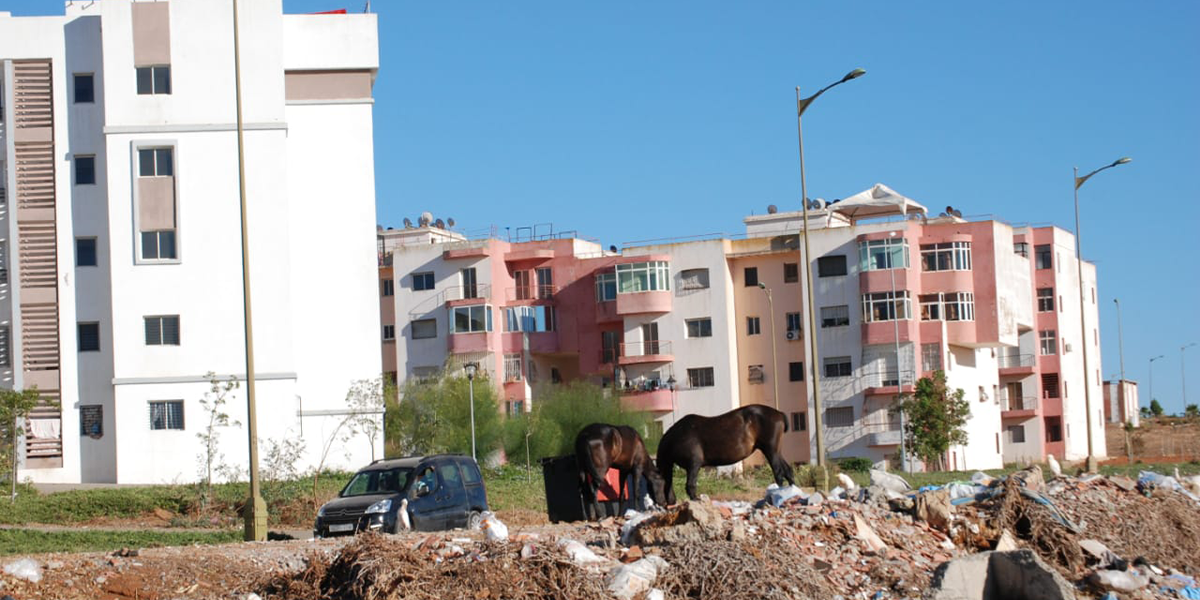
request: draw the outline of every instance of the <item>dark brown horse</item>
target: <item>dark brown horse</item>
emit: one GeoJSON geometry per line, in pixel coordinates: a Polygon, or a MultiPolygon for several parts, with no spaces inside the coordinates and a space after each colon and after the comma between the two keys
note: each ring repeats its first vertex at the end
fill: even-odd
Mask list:
{"type": "Polygon", "coordinates": [[[588,519],[599,519],[599,508],[596,498],[597,489],[606,481],[605,476],[610,468],[617,468],[620,474],[620,486],[619,495],[622,513],[625,509],[625,490],[627,477],[632,473],[634,483],[631,497],[636,501],[640,496],[639,489],[643,475],[650,481],[654,500],[660,504],[664,502],[663,481],[649,455],[641,438],[633,428],[626,426],[615,426],[593,422],[580,431],[575,440],[575,452],[580,475],[580,488],[585,504],[588,519]]]}
{"type": "Polygon", "coordinates": [[[776,484],[782,487],[784,481],[794,484],[793,470],[780,451],[782,434],[788,430],[785,413],[763,405],[749,405],[715,417],[688,415],[679,420],[664,435],[658,447],[658,469],[664,481],[666,504],[675,504],[675,497],[672,487],[673,469],[676,464],[687,472],[686,490],[690,498],[697,499],[696,483],[699,469],[704,466],[719,466],[733,464],[746,458],[756,450],[761,450],[772,469],[776,484]]]}

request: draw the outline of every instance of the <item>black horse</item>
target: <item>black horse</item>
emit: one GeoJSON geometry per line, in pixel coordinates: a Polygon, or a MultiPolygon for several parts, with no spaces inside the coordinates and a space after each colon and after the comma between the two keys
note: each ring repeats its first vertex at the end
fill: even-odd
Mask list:
{"type": "Polygon", "coordinates": [[[699,469],[704,466],[721,466],[735,463],[744,459],[756,450],[762,451],[772,469],[776,484],[782,487],[784,480],[794,485],[793,470],[780,451],[782,433],[789,431],[784,413],[764,405],[749,405],[715,417],[687,415],[674,424],[664,435],[659,445],[657,462],[660,474],[664,480],[666,504],[675,504],[675,496],[672,488],[673,468],[677,464],[687,472],[686,490],[690,498],[697,499],[696,483],[699,469]]]}
{"type": "Polygon", "coordinates": [[[633,473],[633,499],[640,498],[639,488],[643,474],[650,482],[654,501],[660,504],[664,502],[663,481],[649,455],[641,438],[633,428],[626,426],[616,426],[598,423],[593,423],[580,431],[575,440],[575,448],[581,492],[589,519],[599,519],[599,509],[596,498],[596,491],[606,481],[605,476],[610,468],[617,468],[620,474],[620,486],[619,495],[622,513],[625,509],[625,490],[627,477],[633,473]]]}

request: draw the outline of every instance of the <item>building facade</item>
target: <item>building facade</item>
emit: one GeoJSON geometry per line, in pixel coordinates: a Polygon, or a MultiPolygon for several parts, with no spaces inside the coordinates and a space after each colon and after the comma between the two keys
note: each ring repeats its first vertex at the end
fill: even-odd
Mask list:
{"type": "Polygon", "coordinates": [[[511,410],[528,408],[534,383],[584,379],[618,388],[627,407],[652,412],[664,429],[685,414],[715,415],[749,403],[778,406],[790,419],[783,452],[793,462],[809,462],[815,454],[812,368],[819,373],[826,448],[830,457],[867,457],[900,468],[901,420],[892,408],[899,393],[913,393],[917,379],[944,370],[949,387],[963,390],[971,408],[967,445],[951,448],[944,459],[950,469],[981,469],[1053,455],[1073,461],[1088,455],[1084,385],[1091,387],[1093,448],[1102,457],[1104,440],[1094,266],[1083,263],[1087,335],[1079,331],[1079,286],[1071,234],[1053,227],[1017,227],[995,220],[968,221],[950,214],[928,218],[918,203],[905,205],[858,220],[848,206],[833,204],[808,211],[816,332],[809,331],[806,278],[800,251],[801,211],[747,217],[745,236],[633,245],[618,251],[574,238],[468,240],[423,221],[419,227],[381,234],[381,239],[413,238],[419,244],[383,243],[382,285],[396,294],[384,300],[384,368],[400,379],[434,373],[450,360],[479,362],[488,369],[511,410]],[[1084,379],[1081,353],[1086,351],[1096,373],[1084,379]],[[809,339],[815,332],[819,356],[809,359],[809,339]]]}
{"type": "MultiPolygon", "coordinates": [[[[206,373],[244,380],[242,262],[231,1],[193,0],[154,2],[108,1],[68,4],[62,17],[13,17],[0,12],[0,107],[0,164],[6,273],[0,311],[7,338],[4,385],[19,389],[33,387],[56,402],[39,408],[28,422],[21,475],[40,482],[156,483],[197,480],[201,433],[209,419],[200,402],[210,387],[206,373]]],[[[280,0],[239,4],[251,298],[253,303],[259,447],[298,439],[304,448],[300,468],[319,462],[324,441],[345,417],[345,395],[352,382],[378,376],[376,274],[370,237],[374,221],[371,87],[379,64],[375,15],[283,15],[280,0]]],[[[233,392],[224,410],[242,426],[218,428],[220,451],[233,472],[247,470],[245,385],[233,392]]],[[[381,452],[381,441],[356,440],[328,461],[351,469],[381,452]]]]}

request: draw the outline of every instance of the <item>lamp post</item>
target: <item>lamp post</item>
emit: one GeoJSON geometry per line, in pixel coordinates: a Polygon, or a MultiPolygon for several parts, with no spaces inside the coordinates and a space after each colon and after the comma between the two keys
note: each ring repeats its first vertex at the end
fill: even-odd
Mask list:
{"type": "MultiPolygon", "coordinates": [[[[1123,337],[1120,306],[1118,297],[1113,299],[1117,309],[1118,329],[1119,356],[1120,364],[1120,381],[1125,381],[1123,354],[1123,337]]],[[[1124,389],[1122,384],[1122,390],[1124,389]]]]}
{"type": "Polygon", "coordinates": [[[1148,390],[1149,398],[1152,403],[1154,399],[1153,392],[1153,362],[1160,359],[1164,358],[1164,355],[1159,355],[1149,359],[1148,390]]]}
{"type": "Polygon", "coordinates": [[[1180,347],[1181,361],[1181,386],[1183,409],[1185,412],[1187,407],[1186,386],[1186,379],[1185,374],[1186,368],[1184,359],[1184,355],[1187,348],[1198,345],[1197,342],[1193,342],[1180,347]]]}
{"type": "MultiPolygon", "coordinates": [[[[892,317],[894,327],[894,344],[897,372],[897,399],[902,395],[903,386],[899,334],[899,313],[898,306],[903,306],[896,299],[895,264],[891,264],[889,271],[891,275],[892,317]]],[[[907,471],[906,446],[904,430],[904,412],[900,410],[900,437],[901,471],[907,471]]],[[[893,231],[889,233],[889,239],[897,236],[900,232],[893,231]]],[[[906,314],[906,318],[912,317],[906,314]]]]}
{"type": "Polygon", "coordinates": [[[233,0],[233,28],[236,112],[236,134],[237,140],[241,235],[245,353],[247,392],[247,421],[250,495],[244,509],[244,541],[265,541],[267,536],[268,515],[266,503],[261,496],[258,463],[256,395],[254,360],[248,230],[245,173],[244,133],[241,88],[240,53],[238,22],[238,0],[233,0]]]}
{"type": "Polygon", "coordinates": [[[817,332],[815,325],[815,316],[814,295],[812,283],[811,256],[808,231],[808,202],[804,162],[802,127],[802,115],[815,99],[833,87],[862,76],[867,72],[863,69],[857,67],[838,81],[823,88],[808,98],[801,98],[800,87],[796,87],[798,136],[802,200],[803,251],[802,260],[804,265],[806,280],[806,296],[808,307],[809,335],[809,369],[813,392],[812,396],[817,464],[824,467],[826,463],[823,429],[823,418],[821,410],[819,370],[816,365],[818,361],[817,332]]]}
{"type": "Polygon", "coordinates": [[[777,377],[778,365],[776,347],[776,332],[774,318],[773,303],[771,291],[764,283],[759,282],[757,286],[765,292],[768,300],[769,310],[769,319],[771,335],[772,351],[772,364],[771,375],[773,383],[773,389],[775,409],[779,411],[778,376],[777,377]]]}
{"type": "Polygon", "coordinates": [[[677,382],[672,373],[666,382],[671,393],[672,405],[672,426],[676,421],[676,410],[675,387],[677,382]]]}
{"type": "Polygon", "coordinates": [[[464,365],[464,369],[469,382],[469,399],[470,405],[469,412],[470,416],[472,456],[473,460],[477,460],[476,449],[476,436],[474,412],[473,381],[477,367],[477,363],[471,362],[464,365]]]}
{"type": "Polygon", "coordinates": [[[1095,170],[1082,177],[1078,176],[1078,167],[1074,168],[1074,193],[1076,254],[1079,291],[1081,334],[1081,348],[1083,364],[1083,386],[1085,394],[1085,401],[1087,441],[1087,455],[1086,468],[1088,472],[1097,472],[1098,464],[1094,454],[1093,441],[1093,430],[1090,397],[1088,358],[1086,335],[1084,288],[1082,274],[1081,233],[1079,223],[1079,212],[1078,189],[1091,177],[1104,170],[1130,162],[1131,158],[1123,157],[1110,164],[1095,170]]]}

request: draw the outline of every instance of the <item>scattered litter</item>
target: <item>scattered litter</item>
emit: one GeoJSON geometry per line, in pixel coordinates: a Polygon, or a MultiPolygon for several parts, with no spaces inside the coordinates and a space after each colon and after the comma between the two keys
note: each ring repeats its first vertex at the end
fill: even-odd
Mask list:
{"type": "Polygon", "coordinates": [[[790,485],[782,488],[772,482],[766,489],[766,494],[765,498],[772,506],[779,507],[789,500],[796,497],[804,497],[803,491],[798,487],[794,485],[790,485]]]}
{"type": "Polygon", "coordinates": [[[563,548],[573,562],[578,565],[587,565],[604,561],[605,560],[579,541],[572,539],[560,539],[559,546],[563,548]]]}
{"type": "Polygon", "coordinates": [[[631,563],[619,565],[609,573],[607,589],[618,599],[626,600],[651,588],[660,570],[667,567],[666,561],[657,556],[648,556],[631,563]]]}
{"type": "Polygon", "coordinates": [[[1087,579],[1089,584],[1103,591],[1132,592],[1144,587],[1149,584],[1149,579],[1134,572],[1113,570],[1100,570],[1092,573],[1087,579]]]}
{"type": "Polygon", "coordinates": [[[901,477],[887,472],[875,469],[870,469],[870,476],[872,485],[876,485],[881,487],[901,494],[912,489],[911,485],[901,477]]]}
{"type": "Polygon", "coordinates": [[[509,533],[507,526],[501,521],[490,511],[483,512],[481,523],[481,528],[485,531],[486,537],[489,541],[507,541],[509,533]]]}
{"type": "Polygon", "coordinates": [[[5,573],[17,578],[29,581],[33,583],[38,583],[42,578],[41,565],[36,561],[29,558],[24,558],[5,565],[3,570],[5,573]]]}

